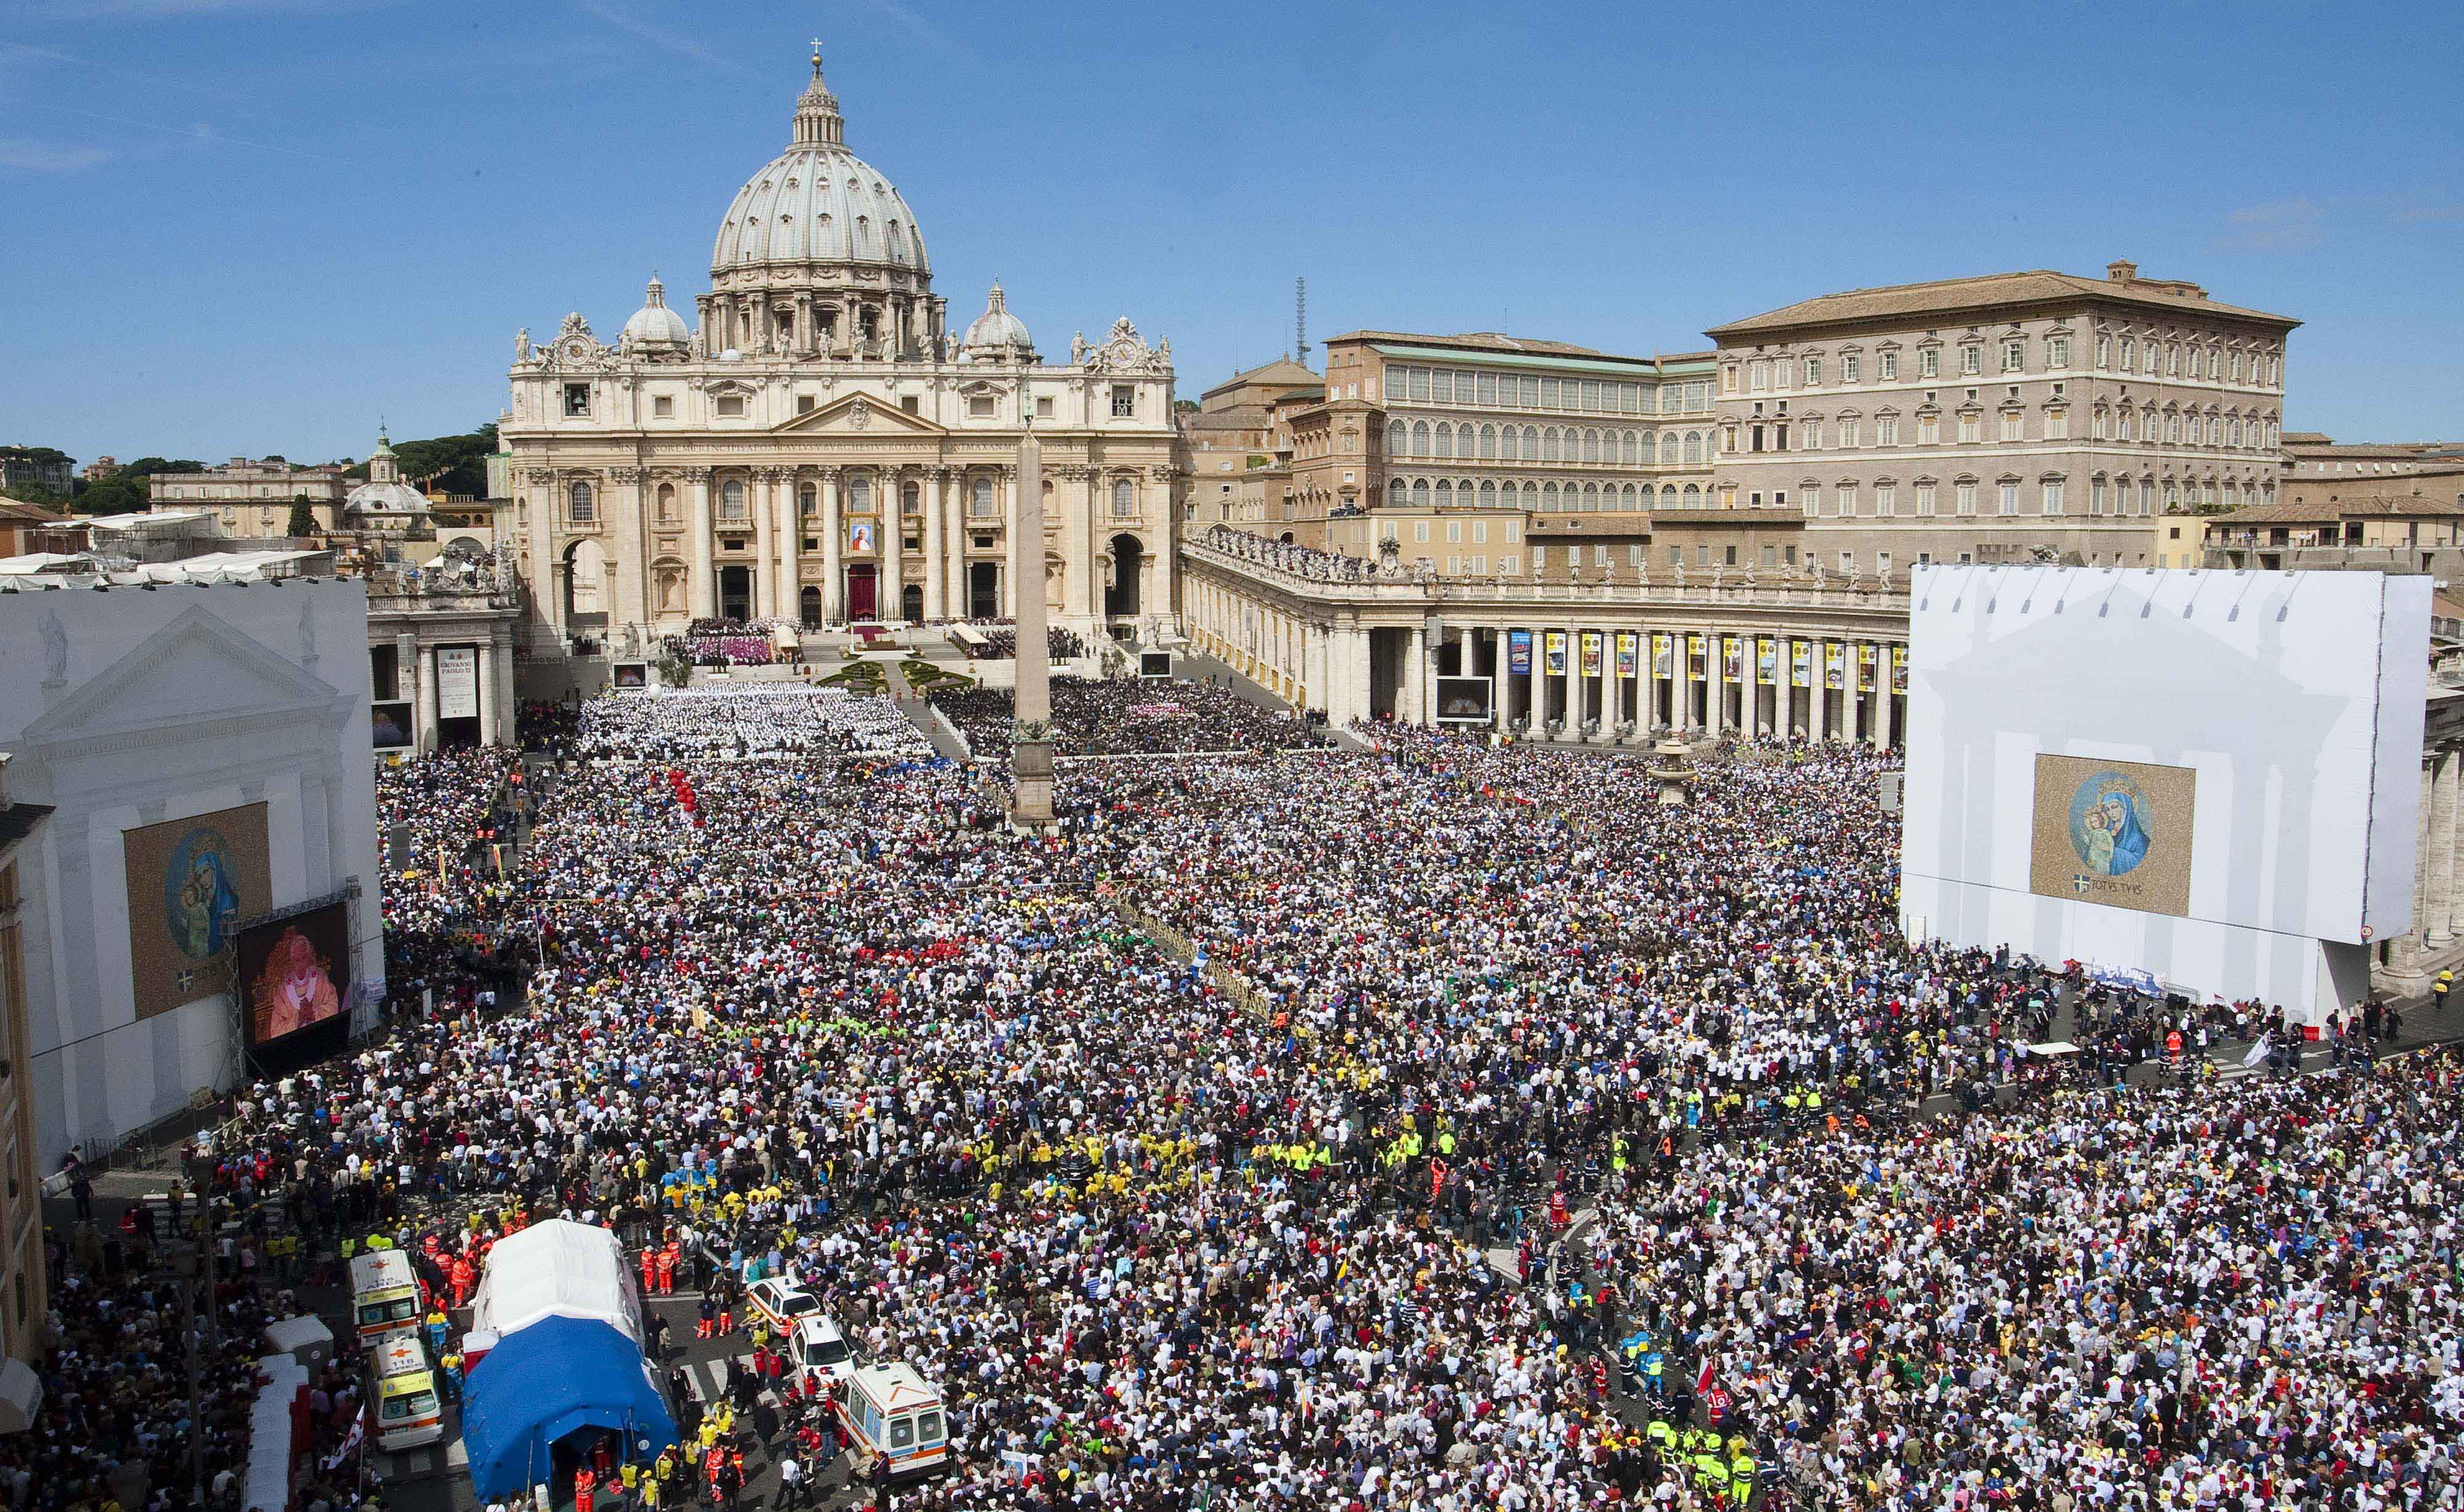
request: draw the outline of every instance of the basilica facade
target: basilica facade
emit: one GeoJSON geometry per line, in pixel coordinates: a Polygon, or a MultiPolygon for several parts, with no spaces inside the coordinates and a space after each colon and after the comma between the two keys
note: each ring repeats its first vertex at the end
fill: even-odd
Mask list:
{"type": "Polygon", "coordinates": [[[534,645],[543,650],[587,639],[624,649],[707,618],[824,625],[1009,618],[1016,591],[1017,451],[1030,426],[1043,449],[1043,592],[1052,625],[1099,634],[1159,625],[1176,609],[1173,390],[1169,341],[1151,347],[1124,317],[1098,341],[1073,337],[1067,363],[1046,364],[996,282],[981,315],[954,336],[916,219],[896,187],[845,145],[843,118],[815,54],[786,149],[737,190],[716,233],[710,282],[690,326],[655,276],[612,346],[575,313],[546,340],[517,336],[510,405],[498,422],[513,502],[501,527],[512,562],[527,586],[534,645]]]}

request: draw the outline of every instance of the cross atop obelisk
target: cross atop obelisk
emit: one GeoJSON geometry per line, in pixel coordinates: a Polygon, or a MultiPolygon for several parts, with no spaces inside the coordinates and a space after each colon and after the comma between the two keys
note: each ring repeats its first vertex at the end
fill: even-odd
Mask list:
{"type": "Polygon", "coordinates": [[[1041,498],[1041,447],[1033,427],[1031,404],[1022,383],[1021,404],[1025,410],[1016,467],[1018,496],[1010,566],[1017,642],[1015,661],[1012,821],[1022,827],[1045,828],[1053,824],[1049,649],[1046,624],[1044,515],[1041,498]]]}

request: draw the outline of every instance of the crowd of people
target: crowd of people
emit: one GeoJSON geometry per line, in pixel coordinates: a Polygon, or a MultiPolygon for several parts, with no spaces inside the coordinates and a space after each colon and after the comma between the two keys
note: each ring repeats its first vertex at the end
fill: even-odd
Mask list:
{"type": "Polygon", "coordinates": [[[786,684],[737,690],[712,685],[595,700],[583,708],[572,750],[585,759],[640,762],[675,762],[714,758],[856,756],[923,756],[930,751],[920,733],[890,701],[833,689],[786,684]]]}
{"type": "MultiPolygon", "coordinates": [[[[771,1348],[728,1304],[755,1277],[800,1279],[867,1357],[913,1364],[950,1402],[952,1474],[901,1504],[949,1508],[1186,1507],[1208,1482],[1221,1509],[1442,1512],[1768,1501],[1878,1509],[2414,1508],[2454,1503],[2464,1415],[2464,1281],[2457,1275],[2464,1063],[2441,1053],[2304,1079],[2222,1069],[2186,1045],[2278,1028],[2263,1005],[2211,1011],[2083,984],[2069,969],[1906,942],[1895,920],[1896,846],[1872,792],[1886,759],[1861,748],[1774,747],[1705,768],[1690,805],[1662,809],[1645,762],[1380,729],[1374,755],[1084,763],[1063,774],[1058,835],[1016,837],[965,772],[779,729],[770,692],[738,690],[592,704],[576,735],[585,753],[665,764],[583,767],[542,796],[511,886],[538,952],[523,1010],[405,1016],[341,1063],[251,1087],[217,1185],[289,1215],[318,1253],[376,1229],[449,1274],[521,1210],[610,1224],[637,1253],[678,1246],[747,1350],[771,1348]],[[2103,1050],[2032,1080],[2031,1046],[2081,1020],[2103,1050]]],[[[839,1446],[805,1382],[759,1393],[777,1432],[743,1434],[756,1471],[825,1466],[839,1446]]],[[[1095,689],[1083,738],[1126,743],[1139,705],[1229,699],[1181,684],[1095,689]]],[[[478,823],[466,778],[429,774],[444,805],[478,823]]]]}
{"type": "MultiPolygon", "coordinates": [[[[1285,712],[1266,710],[1214,683],[1134,679],[1088,680],[1057,677],[1049,684],[1055,755],[1069,756],[1285,751],[1329,745],[1323,728],[1285,712]]],[[[1015,701],[1011,690],[973,686],[930,691],[928,700],[959,730],[975,757],[1005,763],[1010,748],[1015,701]]]]}
{"type": "MultiPolygon", "coordinates": [[[[1008,659],[1016,657],[1019,631],[1013,622],[994,622],[977,626],[977,632],[981,638],[978,645],[968,647],[970,654],[980,659],[1008,659]]],[[[1046,626],[1047,658],[1054,663],[1083,658],[1090,654],[1088,644],[1077,632],[1055,626],[1046,626]]]]}

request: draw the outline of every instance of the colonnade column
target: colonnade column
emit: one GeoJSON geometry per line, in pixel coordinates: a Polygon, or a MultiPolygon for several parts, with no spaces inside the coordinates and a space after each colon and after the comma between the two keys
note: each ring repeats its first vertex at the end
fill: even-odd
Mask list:
{"type": "Polygon", "coordinates": [[[689,579],[687,601],[690,617],[706,620],[714,616],[715,589],[713,559],[712,475],[710,469],[697,468],[687,471],[690,499],[689,579]]]}
{"type": "Polygon", "coordinates": [[[1892,747],[1894,736],[1894,716],[1892,703],[1892,645],[1881,643],[1876,646],[1876,694],[1875,745],[1877,750],[1887,751],[1892,747]]]}
{"type": "Polygon", "coordinates": [[[822,555],[823,559],[822,617],[825,625],[844,621],[844,574],[842,568],[843,534],[839,487],[840,470],[834,466],[822,469],[822,555]]]}
{"type": "Polygon", "coordinates": [[[1641,693],[1638,702],[1639,719],[1646,733],[1654,726],[1664,723],[1662,694],[1657,673],[1653,637],[1656,632],[1645,629],[1639,632],[1638,668],[1641,683],[1641,693]]]}
{"type": "Polygon", "coordinates": [[[1429,661],[1426,631],[1423,625],[1414,625],[1408,633],[1404,672],[1406,684],[1398,702],[1408,722],[1417,725],[1430,724],[1428,701],[1428,670],[1429,661]]]}
{"type": "Polygon", "coordinates": [[[2453,920],[2455,850],[2452,841],[2456,825],[2459,774],[2459,762],[2464,762],[2464,756],[2453,750],[2433,752],[2431,800],[2426,814],[2428,830],[2422,848],[2428,857],[2426,928],[2420,931],[2425,945],[2432,950],[2443,947],[2454,938],[2453,920]]]}

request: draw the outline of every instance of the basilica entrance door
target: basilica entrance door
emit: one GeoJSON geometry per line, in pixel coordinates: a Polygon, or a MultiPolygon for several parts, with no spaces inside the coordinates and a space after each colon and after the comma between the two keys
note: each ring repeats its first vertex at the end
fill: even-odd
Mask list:
{"type": "Polygon", "coordinates": [[[719,569],[718,594],[720,617],[737,621],[750,620],[752,614],[752,592],[751,570],[744,566],[726,566],[719,569]]]}
{"type": "Polygon", "coordinates": [[[909,624],[922,624],[924,619],[924,589],[918,584],[907,584],[902,591],[901,618],[909,624]]]}
{"type": "Polygon", "coordinates": [[[999,564],[988,561],[977,561],[968,565],[968,616],[979,621],[999,618],[999,564]]]}
{"type": "Polygon", "coordinates": [[[869,622],[877,620],[877,585],[876,569],[871,563],[850,565],[847,570],[847,581],[848,620],[853,623],[869,622]]]}

